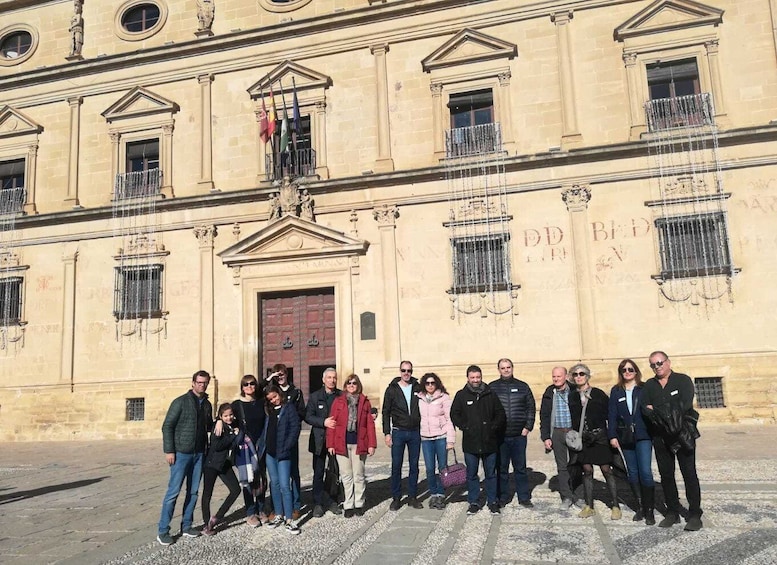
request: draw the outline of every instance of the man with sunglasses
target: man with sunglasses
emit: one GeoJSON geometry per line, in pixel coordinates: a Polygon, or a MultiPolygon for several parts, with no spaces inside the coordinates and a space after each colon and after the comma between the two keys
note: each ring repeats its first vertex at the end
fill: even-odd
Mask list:
{"type": "Polygon", "coordinates": [[[676,410],[686,423],[689,419],[698,420],[698,413],[693,409],[694,385],[690,376],[672,371],[670,358],[662,351],[655,351],[649,355],[650,366],[656,375],[645,383],[642,395],[642,410],[650,427],[658,467],[667,508],[667,512],[659,527],[670,527],[680,522],[681,507],[675,478],[675,465],[678,464],[684,481],[689,508],[686,520],[685,531],[699,531],[702,527],[701,492],[695,464],[695,440],[693,446],[678,444],[678,436],[671,436],[664,427],[660,425],[660,417],[676,410]]]}
{"type": "Polygon", "coordinates": [[[392,380],[385,392],[382,409],[383,423],[383,430],[386,445],[391,449],[391,458],[392,462],[391,481],[392,502],[389,509],[396,512],[401,506],[401,473],[405,449],[407,449],[409,464],[408,487],[408,505],[418,509],[423,507],[417,499],[417,487],[419,471],[419,460],[421,447],[419,398],[417,394],[422,389],[413,375],[413,363],[403,360],[400,364],[400,375],[392,380]]]}
{"type": "Polygon", "coordinates": [[[163,445],[166,461],[170,468],[170,474],[167,492],[164,497],[158,528],[157,541],[163,545],[171,545],[174,541],[169,531],[177,499],[185,480],[186,488],[181,528],[182,535],[186,537],[198,537],[201,533],[193,527],[194,512],[198,496],[198,490],[202,472],[202,467],[208,442],[208,433],[212,427],[213,410],[206,391],[210,381],[210,374],[201,369],[192,376],[191,390],[173,400],[168,410],[162,426],[163,445]]]}

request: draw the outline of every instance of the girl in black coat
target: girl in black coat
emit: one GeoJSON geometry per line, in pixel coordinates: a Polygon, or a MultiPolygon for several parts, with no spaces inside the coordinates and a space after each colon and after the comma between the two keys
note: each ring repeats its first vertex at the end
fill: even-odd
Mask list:
{"type": "Polygon", "coordinates": [[[232,426],[235,419],[232,407],[228,402],[219,406],[217,417],[222,423],[220,436],[213,434],[205,460],[203,471],[203,478],[204,482],[202,503],[201,503],[203,519],[205,526],[201,532],[205,535],[213,535],[218,524],[224,517],[226,513],[242,492],[233,470],[231,458],[232,449],[242,441],[243,433],[232,426]],[[219,508],[215,516],[211,517],[210,512],[210,503],[216,478],[220,478],[229,490],[229,495],[219,508]]]}

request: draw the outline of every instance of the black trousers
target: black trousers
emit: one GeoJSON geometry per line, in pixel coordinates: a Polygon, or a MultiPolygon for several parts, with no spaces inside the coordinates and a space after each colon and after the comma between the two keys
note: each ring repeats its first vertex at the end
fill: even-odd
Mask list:
{"type": "Polygon", "coordinates": [[[312,454],[312,461],[313,472],[312,491],[314,504],[323,506],[325,502],[324,481],[324,477],[327,460],[327,453],[325,450],[323,454],[312,454]]]}
{"type": "Polygon", "coordinates": [[[228,510],[240,495],[241,488],[232,468],[228,466],[228,470],[221,472],[216,469],[205,467],[203,471],[203,492],[201,506],[204,524],[207,525],[211,517],[210,508],[210,504],[215,483],[217,478],[221,478],[222,481],[229,490],[229,494],[216,513],[217,518],[223,518],[228,510]]]}
{"type": "Polygon", "coordinates": [[[685,484],[686,496],[689,506],[689,517],[698,517],[702,516],[700,487],[695,464],[695,450],[679,450],[676,454],[671,451],[662,438],[658,437],[653,439],[656,459],[661,479],[661,483],[667,507],[671,511],[677,512],[680,507],[678,491],[675,476],[676,462],[679,467],[685,484]]]}

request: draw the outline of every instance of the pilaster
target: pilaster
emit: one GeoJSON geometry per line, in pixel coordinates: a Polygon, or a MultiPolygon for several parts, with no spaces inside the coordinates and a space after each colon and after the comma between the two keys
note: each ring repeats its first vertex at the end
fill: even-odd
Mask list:
{"type": "Polygon", "coordinates": [[[199,367],[213,373],[215,356],[214,343],[214,335],[215,331],[214,324],[214,241],[218,233],[215,225],[202,225],[194,228],[193,232],[199,243],[200,299],[200,306],[199,367]]]}
{"type": "Polygon", "coordinates": [[[80,144],[80,110],[83,99],[82,97],[74,97],[67,100],[70,109],[68,166],[68,174],[67,193],[64,201],[69,204],[74,208],[80,208],[78,196],[79,152],[80,144]]]}
{"type": "Polygon", "coordinates": [[[375,172],[388,172],[394,170],[394,163],[391,156],[390,125],[388,102],[388,86],[386,54],[389,50],[388,44],[371,45],[370,50],[375,59],[376,79],[377,117],[378,141],[378,156],[374,166],[375,172]]]}
{"type": "Polygon", "coordinates": [[[569,24],[573,16],[573,11],[563,11],[551,14],[551,21],[555,24],[559,66],[560,87],[562,114],[562,130],[561,147],[566,148],[582,144],[582,136],[579,131],[576,102],[571,45],[569,34],[569,24]]]}
{"type": "Polygon", "coordinates": [[[201,127],[200,152],[200,179],[198,183],[200,189],[213,191],[215,187],[213,182],[212,151],[212,107],[211,84],[214,78],[212,74],[205,74],[197,77],[198,82],[200,86],[200,123],[201,127]]]}
{"type": "Polygon", "coordinates": [[[76,266],[78,250],[66,251],[62,258],[63,264],[62,326],[60,349],[60,383],[69,383],[72,392],[74,384],[74,379],[75,315],[76,289],[76,266]]]}
{"type": "Polygon", "coordinates": [[[380,244],[383,290],[383,330],[384,362],[389,366],[397,366],[402,357],[399,312],[399,293],[396,244],[395,230],[396,226],[396,220],[399,216],[398,206],[385,204],[373,210],[373,216],[378,225],[380,236],[380,244]]]}
{"type": "Polygon", "coordinates": [[[313,117],[314,123],[314,143],[316,154],[316,174],[322,179],[329,179],[329,172],[327,162],[326,139],[326,101],[316,101],[313,117]]]}

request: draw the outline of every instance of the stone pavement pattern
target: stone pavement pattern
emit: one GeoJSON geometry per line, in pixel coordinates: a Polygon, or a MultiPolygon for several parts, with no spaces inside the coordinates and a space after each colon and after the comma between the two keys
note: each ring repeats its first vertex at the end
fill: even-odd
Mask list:
{"type": "MultiPolygon", "coordinates": [[[[549,491],[549,479],[556,475],[551,456],[545,456],[536,431],[532,433],[528,457],[532,472],[534,510],[511,504],[497,518],[484,511],[467,518],[464,497],[457,491],[445,511],[403,507],[397,512],[388,511],[390,462],[388,450],[383,446],[368,462],[368,511],[363,518],[346,519],[328,513],[320,520],[303,516],[299,537],[264,527],[252,529],[245,525],[240,500],[233,508],[229,525],[215,536],[179,540],[171,547],[162,547],[153,541],[168,474],[161,451],[161,441],[38,443],[4,443],[0,452],[0,563],[17,564],[245,564],[443,564],[450,565],[479,563],[520,564],[727,564],[764,565],[777,563],[777,486],[774,481],[777,445],[773,438],[775,427],[739,426],[703,427],[698,453],[705,526],[701,532],[684,532],[679,525],[667,530],[631,522],[633,512],[624,506],[624,520],[611,522],[606,504],[597,500],[598,515],[592,519],[578,519],[575,510],[559,511],[557,493],[549,491]]],[[[310,486],[309,455],[302,449],[301,457],[304,485],[310,486]]],[[[224,497],[225,490],[219,482],[214,495],[214,507],[224,497]]],[[[596,498],[607,498],[600,480],[596,498]]],[[[630,500],[628,489],[622,483],[621,498],[630,500]]],[[[173,529],[181,522],[177,513],[173,529]]],[[[308,487],[302,501],[309,499],[308,487]]]]}

